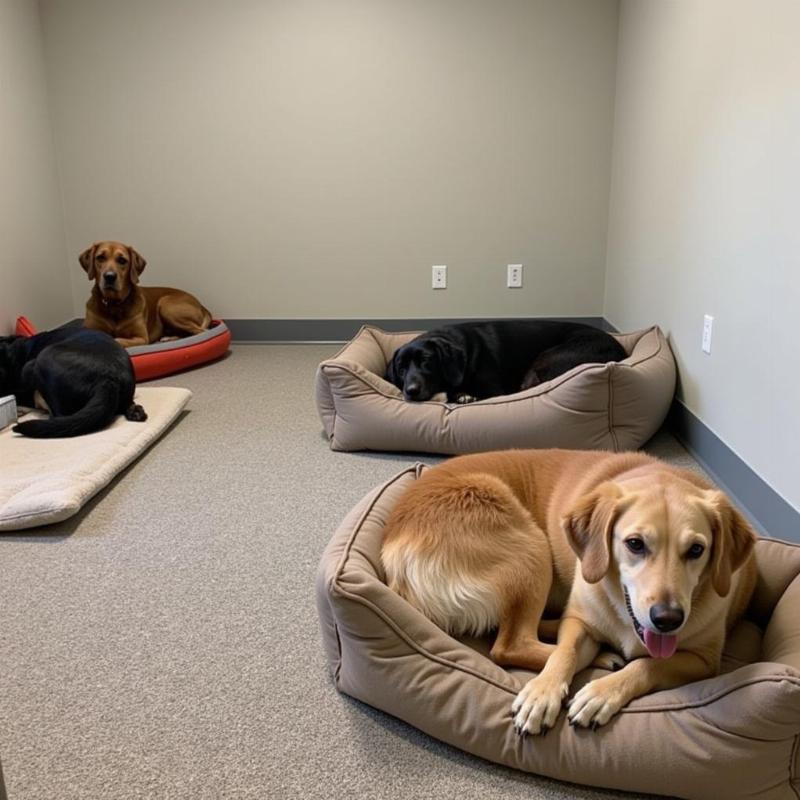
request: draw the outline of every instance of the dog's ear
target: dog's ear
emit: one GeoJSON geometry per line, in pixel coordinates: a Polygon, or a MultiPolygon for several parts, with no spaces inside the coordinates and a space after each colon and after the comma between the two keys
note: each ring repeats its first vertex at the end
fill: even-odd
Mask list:
{"type": "Polygon", "coordinates": [[[733,573],[742,566],[751,554],[755,545],[756,535],[753,529],[743,516],[731,503],[723,492],[716,490],[708,490],[701,502],[708,517],[713,537],[710,570],[712,586],[720,597],[726,597],[729,592],[733,573]]]}
{"type": "Polygon", "coordinates": [[[131,269],[130,274],[131,281],[135,284],[139,284],[139,277],[146,267],[146,260],[132,247],[128,246],[131,269]]]}
{"type": "Polygon", "coordinates": [[[445,339],[437,339],[434,343],[438,354],[442,376],[447,386],[451,388],[457,388],[463,383],[466,369],[466,354],[464,349],[458,345],[445,339]]]}
{"type": "Polygon", "coordinates": [[[572,548],[580,560],[583,578],[589,583],[596,583],[604,577],[610,567],[611,539],[614,526],[623,508],[621,503],[622,491],[615,483],[607,482],[597,487],[594,491],[580,498],[572,510],[561,519],[562,527],[572,548]]]}
{"type": "Polygon", "coordinates": [[[94,256],[97,244],[95,243],[80,254],[79,261],[83,269],[87,272],[87,276],[89,280],[94,280],[96,276],[96,268],[94,256]]]}
{"type": "Polygon", "coordinates": [[[387,365],[385,378],[391,383],[399,388],[401,388],[398,383],[397,378],[397,373],[396,362],[400,349],[398,348],[389,360],[387,365]]]}

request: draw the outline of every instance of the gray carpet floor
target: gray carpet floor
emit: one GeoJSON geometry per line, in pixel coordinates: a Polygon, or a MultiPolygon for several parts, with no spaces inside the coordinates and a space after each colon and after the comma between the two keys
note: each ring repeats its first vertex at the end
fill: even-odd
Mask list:
{"type": "MultiPolygon", "coordinates": [[[[320,345],[240,345],[223,361],[158,383],[189,387],[195,394],[187,412],[157,444],[67,523],[0,538],[0,757],[10,800],[138,798],[422,798],[634,798],[553,781],[495,766],[442,744],[400,722],[335,692],[323,658],[313,597],[314,574],[322,550],[342,517],[368,490],[414,460],[437,461],[413,455],[332,453],[323,437],[313,401],[314,367],[338,348],[320,345]]],[[[693,461],[671,437],[661,432],[647,449],[671,461],[692,467],[693,461]]]]}

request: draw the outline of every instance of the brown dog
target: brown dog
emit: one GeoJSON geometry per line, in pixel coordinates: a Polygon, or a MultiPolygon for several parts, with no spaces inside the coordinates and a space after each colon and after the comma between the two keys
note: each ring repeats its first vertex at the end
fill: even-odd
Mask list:
{"type": "MultiPolygon", "coordinates": [[[[498,628],[490,656],[498,663],[542,671],[522,689],[511,709],[519,733],[543,733],[554,725],[574,674],[593,662],[603,646],[623,656],[623,669],[588,683],[570,702],[570,723],[585,727],[603,725],[634,697],[711,676],[718,671],[725,634],[745,609],[755,583],[754,532],[725,496],[696,473],[671,467],[645,454],[555,450],[523,450],[472,455],[453,459],[424,473],[398,503],[387,522],[382,553],[388,585],[449,633],[479,635],[498,628]],[[556,647],[540,640],[542,614],[562,614],[556,647]]],[[[614,664],[607,655],[600,663],[614,664]]]]}
{"type": "Polygon", "coordinates": [[[208,328],[212,318],[210,312],[191,294],[177,289],[158,287],[139,287],[139,278],[147,263],[132,247],[114,241],[105,241],[93,244],[80,255],[79,260],[89,279],[96,282],[86,306],[85,327],[101,330],[113,336],[122,346],[129,347],[200,333],[208,328]]]}

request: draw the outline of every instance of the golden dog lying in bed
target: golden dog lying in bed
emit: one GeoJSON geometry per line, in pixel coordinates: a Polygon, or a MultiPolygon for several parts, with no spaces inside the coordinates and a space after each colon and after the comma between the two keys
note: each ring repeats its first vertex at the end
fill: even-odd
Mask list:
{"type": "MultiPolygon", "coordinates": [[[[634,697],[714,675],[718,671],[725,634],[745,609],[755,583],[754,531],[723,494],[694,472],[676,469],[644,454],[556,450],[522,450],[471,455],[453,459],[425,472],[400,500],[387,522],[382,553],[388,585],[450,634],[482,634],[498,629],[491,656],[497,663],[542,671],[522,689],[511,707],[518,733],[544,734],[555,722],[575,673],[592,664],[603,646],[612,649],[627,661],[622,668],[587,684],[569,701],[569,723],[585,727],[602,726],[634,697]],[[539,627],[543,615],[561,615],[557,646],[540,641],[548,626],[539,627]]],[[[603,666],[615,664],[610,656],[601,657],[603,666]]]]}

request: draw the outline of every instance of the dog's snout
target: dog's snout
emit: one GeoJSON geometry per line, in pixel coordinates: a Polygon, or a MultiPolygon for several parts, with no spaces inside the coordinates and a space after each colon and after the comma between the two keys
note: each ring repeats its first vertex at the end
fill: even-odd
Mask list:
{"type": "Polygon", "coordinates": [[[410,398],[414,399],[420,396],[421,390],[421,385],[417,383],[407,383],[404,388],[405,394],[410,398]]]}
{"type": "Polygon", "coordinates": [[[116,280],[116,272],[110,270],[103,273],[104,282],[107,284],[113,284],[116,280]]]}
{"type": "Polygon", "coordinates": [[[683,624],[684,618],[684,614],[683,609],[676,605],[665,603],[659,603],[652,606],[649,613],[651,621],[658,631],[662,633],[667,633],[676,630],[683,624]]]}

